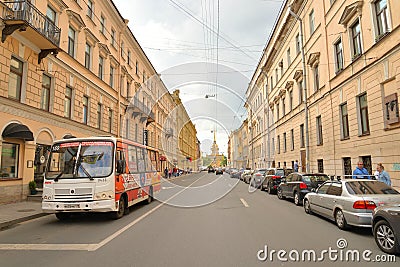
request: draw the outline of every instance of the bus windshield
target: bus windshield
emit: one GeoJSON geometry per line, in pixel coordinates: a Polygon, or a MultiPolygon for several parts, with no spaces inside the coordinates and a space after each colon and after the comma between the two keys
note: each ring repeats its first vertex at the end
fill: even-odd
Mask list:
{"type": "Polygon", "coordinates": [[[45,179],[52,179],[56,180],[61,179],[84,178],[94,179],[95,178],[106,177],[112,174],[113,166],[113,150],[114,146],[112,142],[104,141],[86,141],[82,142],[69,142],[57,143],[52,146],[48,162],[45,179]]]}

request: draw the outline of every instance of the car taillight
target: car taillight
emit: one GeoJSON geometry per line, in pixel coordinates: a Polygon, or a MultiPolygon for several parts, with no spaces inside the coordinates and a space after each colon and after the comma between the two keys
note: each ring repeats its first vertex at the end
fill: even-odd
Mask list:
{"type": "Polygon", "coordinates": [[[280,178],[280,176],[272,176],[272,179],[276,179],[280,178]]]}
{"type": "Polygon", "coordinates": [[[300,188],[301,189],[306,189],[309,187],[303,182],[302,183],[301,182],[299,186],[300,188]]]}
{"type": "Polygon", "coordinates": [[[363,201],[358,201],[354,202],[353,207],[355,209],[363,209],[374,210],[376,208],[376,204],[372,201],[367,201],[361,200],[363,201]]]}

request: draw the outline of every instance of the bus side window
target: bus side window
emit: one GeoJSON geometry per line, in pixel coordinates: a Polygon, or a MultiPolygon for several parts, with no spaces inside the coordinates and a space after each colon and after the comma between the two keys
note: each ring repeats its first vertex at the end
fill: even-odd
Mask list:
{"type": "Polygon", "coordinates": [[[117,173],[126,173],[126,165],[125,154],[123,150],[117,150],[116,157],[117,173]],[[120,168],[122,169],[119,169],[120,168]]]}

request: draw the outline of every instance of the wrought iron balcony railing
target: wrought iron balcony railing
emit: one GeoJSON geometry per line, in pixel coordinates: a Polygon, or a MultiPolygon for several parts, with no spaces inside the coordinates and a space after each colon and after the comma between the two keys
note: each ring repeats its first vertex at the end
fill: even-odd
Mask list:
{"type": "Polygon", "coordinates": [[[2,37],[2,42],[4,42],[7,36],[13,33],[15,30],[26,31],[28,26],[33,29],[40,34],[49,40],[52,44],[58,48],[60,44],[60,40],[61,30],[46,16],[37,9],[32,3],[27,0],[19,0],[17,1],[6,1],[1,3],[2,7],[2,18],[6,26],[3,30],[2,37]]]}

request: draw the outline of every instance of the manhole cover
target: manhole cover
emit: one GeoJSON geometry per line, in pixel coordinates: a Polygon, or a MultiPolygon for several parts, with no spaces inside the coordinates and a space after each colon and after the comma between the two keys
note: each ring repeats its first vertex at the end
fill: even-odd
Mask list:
{"type": "Polygon", "coordinates": [[[17,212],[31,212],[36,210],[33,209],[20,209],[22,210],[17,210],[17,212]]]}

